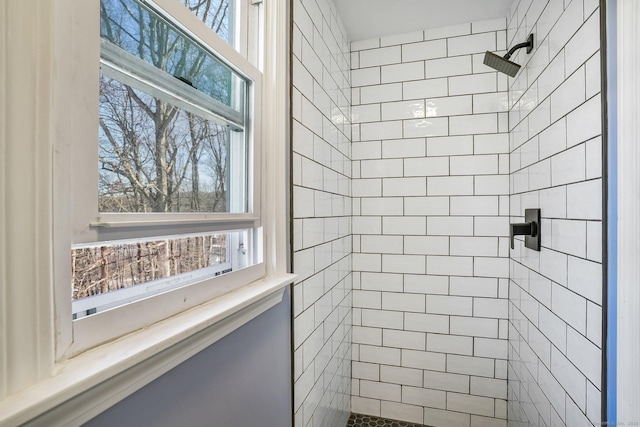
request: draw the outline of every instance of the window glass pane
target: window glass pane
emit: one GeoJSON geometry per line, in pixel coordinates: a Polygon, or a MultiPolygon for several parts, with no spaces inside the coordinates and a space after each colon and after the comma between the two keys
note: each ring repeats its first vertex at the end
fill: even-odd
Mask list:
{"type": "Polygon", "coordinates": [[[234,46],[233,27],[236,2],[232,0],[180,0],[187,7],[210,28],[229,44],[234,46]]]}
{"type": "Polygon", "coordinates": [[[101,75],[100,85],[99,170],[99,212],[226,212],[241,213],[246,212],[246,203],[238,202],[247,200],[244,182],[246,158],[244,147],[244,133],[232,131],[227,127],[180,108],[167,101],[126,85],[105,75],[101,75]],[[237,182],[231,182],[230,176],[234,177],[237,182]],[[241,148],[232,148],[232,143],[241,148]],[[230,173],[239,168],[239,173],[230,173]]]}
{"type": "Polygon", "coordinates": [[[209,52],[178,31],[158,15],[134,0],[101,0],[101,37],[140,59],[169,74],[238,112],[243,113],[244,109],[246,83],[241,77],[209,52]]]}
{"type": "Polygon", "coordinates": [[[199,281],[231,272],[252,265],[257,261],[252,251],[254,230],[242,230],[237,232],[174,236],[143,239],[102,242],[72,246],[72,304],[74,319],[96,313],[173,289],[192,284],[199,281]]]}

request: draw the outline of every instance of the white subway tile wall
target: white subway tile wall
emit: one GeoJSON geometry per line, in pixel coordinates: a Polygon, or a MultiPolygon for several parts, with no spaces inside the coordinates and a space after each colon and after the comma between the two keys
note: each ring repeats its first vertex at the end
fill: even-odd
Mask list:
{"type": "Polygon", "coordinates": [[[540,207],[542,218],[542,250],[538,253],[525,248],[520,240],[511,252],[509,298],[509,360],[508,415],[510,426],[544,425],[599,425],[601,413],[602,285],[602,184],[600,68],[600,11],[596,2],[579,0],[515,0],[511,9],[508,27],[509,46],[523,41],[530,32],[536,33],[536,47],[530,56],[521,50],[513,59],[524,67],[510,83],[510,137],[511,221],[521,221],[525,208],[540,207]]]}
{"type": "MultiPolygon", "coordinates": [[[[481,55],[487,50],[506,49],[506,19],[498,19],[356,42],[351,45],[352,86],[353,308],[353,366],[352,411],[433,426],[506,426],[508,302],[509,151],[507,78],[482,65],[481,55]]],[[[307,240],[316,242],[321,230],[310,223],[307,240]]],[[[575,340],[575,349],[585,349],[586,343],[575,340]]],[[[561,238],[559,245],[572,245],[561,238]]]]}
{"type": "MultiPolygon", "coordinates": [[[[344,427],[350,415],[351,374],[352,297],[351,180],[351,117],[350,48],[344,27],[331,0],[293,0],[292,144],[293,218],[293,268],[298,277],[293,289],[294,407],[295,427],[344,427]]],[[[379,347],[382,337],[376,328],[360,328],[353,333],[360,340],[379,347]]],[[[379,110],[363,108],[353,110],[354,122],[368,122],[379,119],[379,110]]],[[[361,306],[381,307],[380,294],[373,292],[354,295],[361,306]]],[[[375,177],[382,172],[393,173],[398,166],[372,163],[363,171],[375,177]]],[[[369,58],[362,58],[363,62],[382,63],[393,60],[394,52],[369,58]]],[[[379,84],[379,77],[365,73],[353,76],[358,81],[379,84]]],[[[367,377],[370,368],[365,364],[353,368],[362,375],[367,377]]],[[[382,395],[394,392],[382,387],[368,391],[382,395]]],[[[371,248],[377,248],[382,242],[373,240],[365,243],[371,248]]],[[[385,97],[386,91],[382,90],[366,96],[385,97]]],[[[355,226],[367,229],[376,225],[363,223],[355,226]]],[[[361,148],[354,147],[354,153],[364,152],[361,148]]],[[[365,132],[378,132],[377,128],[365,132]]]]}

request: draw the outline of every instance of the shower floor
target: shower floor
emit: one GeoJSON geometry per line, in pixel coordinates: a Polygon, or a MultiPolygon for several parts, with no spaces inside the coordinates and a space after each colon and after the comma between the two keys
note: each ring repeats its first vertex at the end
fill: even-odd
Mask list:
{"type": "Polygon", "coordinates": [[[347,427],[425,427],[421,424],[416,424],[408,422],[381,418],[372,416],[357,414],[351,414],[351,415],[347,423],[347,427]]]}

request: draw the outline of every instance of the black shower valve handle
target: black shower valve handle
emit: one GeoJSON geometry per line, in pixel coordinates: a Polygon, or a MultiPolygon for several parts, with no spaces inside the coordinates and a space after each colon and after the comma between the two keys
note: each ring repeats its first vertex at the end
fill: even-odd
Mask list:
{"type": "Polygon", "coordinates": [[[525,236],[525,247],[539,251],[540,251],[540,219],[541,221],[540,209],[536,208],[537,209],[525,209],[525,223],[511,223],[509,227],[510,233],[510,243],[511,249],[515,249],[515,236],[521,235],[525,236]]]}
{"type": "Polygon", "coordinates": [[[510,235],[511,249],[515,249],[514,240],[515,242],[515,236],[518,235],[528,236],[535,237],[537,234],[537,226],[535,222],[527,222],[523,223],[510,223],[510,235]]]}

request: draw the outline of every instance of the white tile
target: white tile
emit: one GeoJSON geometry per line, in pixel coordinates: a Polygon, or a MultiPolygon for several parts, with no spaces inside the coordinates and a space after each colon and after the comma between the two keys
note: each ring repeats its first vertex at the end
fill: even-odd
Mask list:
{"type": "MultiPolygon", "coordinates": [[[[363,413],[370,414],[373,416],[380,416],[380,407],[381,401],[377,399],[373,399],[365,398],[357,396],[351,396],[351,408],[354,413],[363,413]]],[[[295,425],[298,425],[297,421],[295,425]]]]}
{"type": "MultiPolygon", "coordinates": [[[[402,97],[399,99],[406,99],[404,100],[436,97],[443,97],[448,95],[448,83],[446,78],[440,78],[438,79],[432,79],[407,82],[402,82],[402,97]]],[[[383,101],[375,101],[379,103],[383,101]]]]}
{"type": "Polygon", "coordinates": [[[425,39],[429,40],[434,39],[439,39],[464,35],[471,34],[471,23],[463,23],[465,24],[460,24],[448,26],[432,28],[432,29],[425,30],[425,39]]]}
{"type": "Polygon", "coordinates": [[[552,175],[552,185],[555,186],[574,182],[583,181],[585,178],[585,145],[581,144],[552,157],[551,161],[552,175]]]}
{"type": "Polygon", "coordinates": [[[469,135],[464,136],[431,137],[427,139],[427,156],[443,156],[456,155],[473,154],[473,136],[469,135]]]}
{"type": "Polygon", "coordinates": [[[424,422],[428,425],[436,427],[470,427],[470,415],[466,413],[461,413],[437,409],[427,408],[425,406],[424,413],[424,422]]]}
{"type": "Polygon", "coordinates": [[[602,268],[601,264],[574,257],[568,257],[568,287],[578,294],[600,305],[602,304],[602,268]]]}
{"type": "Polygon", "coordinates": [[[459,156],[451,157],[450,161],[451,165],[451,169],[450,171],[451,175],[494,175],[498,174],[498,155],[475,155],[473,156],[459,156]]]}
{"type": "MultiPolygon", "coordinates": [[[[426,349],[429,351],[465,355],[472,355],[473,340],[472,337],[449,335],[427,333],[427,345],[426,349]]],[[[429,386],[426,377],[428,371],[425,371],[425,385],[429,386]]],[[[437,388],[446,390],[447,388],[441,386],[437,388]]]]}
{"type": "Polygon", "coordinates": [[[543,247],[540,256],[540,273],[549,278],[555,282],[566,286],[567,282],[567,255],[556,251],[549,250],[543,247]]]}
{"type": "Polygon", "coordinates": [[[314,191],[310,189],[298,186],[294,186],[293,193],[294,191],[294,218],[314,217],[314,191]]]}
{"type": "Polygon", "coordinates": [[[585,101],[585,77],[584,68],[582,67],[564,81],[557,90],[551,94],[551,121],[554,122],[561,117],[565,115],[585,101]]]}
{"type": "MultiPolygon", "coordinates": [[[[425,350],[426,342],[426,334],[421,332],[414,332],[385,329],[383,331],[383,345],[386,347],[417,350],[425,350]]],[[[414,383],[408,385],[419,385],[414,383]]]]}
{"type": "Polygon", "coordinates": [[[370,67],[397,63],[401,63],[401,50],[400,46],[392,46],[394,47],[389,47],[367,50],[361,51],[359,56],[360,68],[370,67]]]}
{"type": "Polygon", "coordinates": [[[424,35],[422,31],[415,31],[415,32],[393,35],[381,37],[380,42],[382,47],[386,46],[403,44],[416,42],[423,41],[424,35]]]}
{"type": "Polygon", "coordinates": [[[391,384],[378,382],[374,382],[365,380],[360,380],[360,393],[361,397],[374,398],[384,400],[401,401],[401,386],[397,384],[391,384]]]}
{"type": "Polygon", "coordinates": [[[439,217],[435,216],[427,218],[427,234],[431,236],[473,236],[473,217],[439,217]]]}
{"type": "Polygon", "coordinates": [[[367,235],[361,235],[361,252],[366,253],[403,254],[403,236],[389,236],[367,235]]]}
{"type": "Polygon", "coordinates": [[[586,257],[586,224],[584,221],[562,220],[551,220],[551,246],[553,250],[581,257],[586,257]]]}
{"type": "Polygon", "coordinates": [[[411,100],[409,101],[403,101],[387,103],[382,103],[382,120],[415,119],[425,117],[425,100],[411,100]]]}
{"type": "Polygon", "coordinates": [[[495,358],[502,359],[506,360],[508,355],[508,343],[506,340],[502,339],[474,338],[474,356],[479,357],[495,358]]]}
{"type": "Polygon", "coordinates": [[[586,179],[598,178],[602,176],[602,138],[598,137],[586,142],[586,179]]]}
{"type": "Polygon", "coordinates": [[[413,62],[393,65],[389,65],[381,67],[382,84],[383,83],[403,82],[407,81],[424,79],[424,63],[421,61],[417,62],[413,62]]]}
{"type": "Polygon", "coordinates": [[[567,146],[570,147],[599,135],[602,133],[601,126],[601,97],[597,95],[583,104],[573,111],[567,117],[567,146]]]}
{"type": "Polygon", "coordinates": [[[352,364],[352,377],[355,379],[365,379],[375,381],[379,381],[379,365],[375,364],[353,361],[352,364]]]}
{"type": "MultiPolygon", "coordinates": [[[[421,407],[427,406],[431,408],[439,408],[443,409],[446,408],[446,392],[442,391],[415,387],[403,387],[402,394],[402,401],[407,404],[420,405],[420,414],[423,415],[423,408],[421,407]]],[[[423,424],[421,420],[419,424],[423,424]]]]}
{"type": "Polygon", "coordinates": [[[380,121],[380,106],[376,104],[367,104],[369,105],[352,106],[352,114],[351,118],[353,123],[357,123],[374,122],[380,121]]]}
{"type": "Polygon", "coordinates": [[[599,220],[602,219],[602,180],[593,180],[567,186],[567,218],[599,220]]]}
{"type": "Polygon", "coordinates": [[[352,87],[368,86],[373,85],[377,85],[381,83],[381,72],[380,67],[372,67],[370,68],[364,68],[351,71],[351,81],[352,87]]]}
{"type": "Polygon", "coordinates": [[[425,178],[385,178],[383,181],[383,193],[384,197],[391,196],[425,196],[427,191],[427,184],[425,178]]]}
{"type": "Polygon", "coordinates": [[[361,161],[361,178],[373,178],[396,177],[403,177],[403,161],[400,159],[386,159],[384,160],[365,160],[361,161]]]}
{"type": "Polygon", "coordinates": [[[387,140],[382,142],[382,158],[399,158],[422,157],[426,155],[426,142],[424,138],[413,138],[415,139],[405,138],[407,139],[393,140],[387,140]]]}
{"type": "Polygon", "coordinates": [[[474,180],[472,176],[459,176],[457,177],[428,177],[426,181],[427,187],[427,194],[430,196],[435,196],[474,195],[474,180]]]}
{"type": "Polygon", "coordinates": [[[555,56],[556,53],[562,49],[573,35],[583,23],[583,3],[579,2],[573,3],[572,1],[566,8],[564,12],[553,28],[549,33],[549,41],[551,57],[555,56]]]}
{"type": "Polygon", "coordinates": [[[381,309],[381,298],[381,292],[375,291],[353,290],[353,294],[352,299],[353,303],[353,307],[362,308],[366,308],[381,309]]]}
{"type": "Polygon", "coordinates": [[[596,54],[588,60],[585,66],[586,92],[586,97],[589,98],[596,94],[601,92],[601,70],[600,55],[596,54]]]}
{"type": "Polygon", "coordinates": [[[456,115],[472,114],[472,98],[469,94],[465,96],[455,96],[439,98],[430,98],[426,100],[426,109],[425,111],[426,117],[438,117],[456,115]]]}
{"type": "Polygon", "coordinates": [[[583,374],[561,353],[554,347],[552,347],[551,366],[551,373],[555,376],[571,398],[575,400],[581,408],[585,408],[586,404],[586,380],[583,374]]]}
{"type": "Polygon", "coordinates": [[[509,217],[476,217],[474,220],[474,236],[500,236],[505,237],[509,235],[509,217]]]}
{"type": "Polygon", "coordinates": [[[435,353],[423,351],[419,351],[407,349],[403,349],[401,355],[402,366],[423,369],[442,371],[445,369],[446,356],[441,353],[435,353]]]}
{"type": "Polygon", "coordinates": [[[422,406],[418,406],[394,402],[382,401],[381,404],[381,417],[389,419],[401,419],[405,421],[422,424],[423,420],[423,410],[422,406]]]}
{"type": "Polygon", "coordinates": [[[509,278],[509,258],[487,257],[475,257],[474,260],[473,275],[479,277],[492,277],[509,278]]]}
{"type": "Polygon", "coordinates": [[[382,179],[355,179],[351,181],[352,187],[352,197],[371,197],[382,196],[382,179]]]}
{"type": "Polygon", "coordinates": [[[469,297],[445,296],[437,295],[427,295],[426,300],[426,309],[427,313],[436,314],[452,315],[471,316],[473,308],[472,307],[473,299],[469,297]]]}
{"type": "Polygon", "coordinates": [[[362,273],[361,285],[362,289],[384,291],[403,292],[403,276],[400,274],[376,273],[362,273]]]}
{"type": "Polygon", "coordinates": [[[380,38],[374,38],[372,39],[368,39],[359,41],[355,41],[351,43],[350,48],[352,52],[356,51],[372,49],[379,48],[380,46],[380,38]]]}
{"type": "Polygon", "coordinates": [[[539,137],[539,153],[540,159],[544,159],[561,151],[567,148],[566,141],[566,123],[565,119],[561,119],[542,132],[539,137]]]}
{"type": "MultiPolygon", "coordinates": [[[[498,280],[494,278],[464,277],[450,277],[450,295],[481,297],[495,298],[497,295],[498,280]]],[[[475,305],[478,300],[474,300],[475,305]]]]}
{"type": "Polygon", "coordinates": [[[472,70],[471,63],[471,56],[460,56],[448,58],[436,59],[426,61],[425,69],[426,73],[425,77],[428,79],[460,75],[471,74],[472,70]]]}
{"type": "Polygon", "coordinates": [[[406,275],[404,281],[404,292],[429,294],[440,295],[446,295],[448,292],[448,277],[444,276],[409,275],[406,275]]]}
{"type": "MultiPolygon", "coordinates": [[[[589,340],[598,345],[601,345],[602,339],[602,311],[601,307],[588,301],[587,306],[587,333],[586,335],[589,340]]],[[[405,326],[406,324],[406,318],[405,320],[405,326]]]]}
{"type": "Polygon", "coordinates": [[[473,95],[473,113],[477,114],[480,113],[491,113],[508,111],[509,107],[507,92],[495,92],[497,93],[479,94],[473,95]]]}
{"type": "Polygon", "coordinates": [[[402,121],[387,121],[385,122],[365,123],[361,125],[361,136],[362,140],[396,139],[397,138],[402,137],[402,121]]]}
{"type": "Polygon", "coordinates": [[[476,74],[463,76],[449,77],[449,95],[460,95],[493,92],[497,92],[497,81],[495,73],[486,73],[482,74],[476,74]]]}
{"type": "Polygon", "coordinates": [[[381,266],[381,255],[377,254],[358,254],[354,253],[352,258],[353,268],[354,271],[361,271],[380,272],[382,267],[381,266]]]}
{"type": "MultiPolygon", "coordinates": [[[[451,316],[450,321],[450,333],[454,335],[462,335],[489,338],[498,338],[498,320],[496,319],[469,317],[461,317],[451,316]]],[[[493,362],[491,362],[491,375],[493,375],[493,362]]],[[[469,373],[467,372],[458,372],[461,373],[469,373]]]]}
{"type": "Polygon", "coordinates": [[[576,367],[594,384],[599,384],[601,377],[601,366],[602,360],[601,355],[601,351],[598,347],[569,327],[567,334],[567,356],[576,367]]]}
{"type": "Polygon", "coordinates": [[[382,295],[382,308],[386,310],[392,310],[408,312],[425,313],[425,295],[384,292],[382,295]]]}
{"type": "Polygon", "coordinates": [[[505,195],[509,194],[509,175],[484,175],[475,177],[475,182],[474,195],[505,195]]]}
{"type": "Polygon", "coordinates": [[[577,33],[574,34],[565,47],[565,59],[567,72],[571,73],[585,62],[600,49],[600,25],[599,14],[596,13],[591,16],[582,26],[577,33]]]}
{"type": "MultiPolygon", "coordinates": [[[[352,339],[354,344],[360,344],[373,345],[382,346],[382,329],[378,328],[372,328],[366,327],[354,326],[352,332],[352,339]]],[[[372,379],[377,380],[377,378],[370,377],[365,379],[372,379]]]]}
{"type": "Polygon", "coordinates": [[[403,121],[403,136],[410,138],[422,137],[443,136],[449,133],[449,118],[435,118],[431,117],[422,119],[406,120],[403,121]]]}
{"type": "Polygon", "coordinates": [[[404,176],[445,176],[449,175],[449,159],[445,157],[425,157],[421,158],[410,158],[404,160],[404,176]]]}
{"type": "Polygon", "coordinates": [[[471,376],[470,390],[471,394],[482,396],[490,397],[507,400],[507,383],[505,380],[486,378],[471,376]]]}
{"type": "Polygon", "coordinates": [[[361,202],[361,211],[362,215],[403,215],[403,198],[385,197],[387,198],[363,198],[361,202]]]}
{"type": "Polygon", "coordinates": [[[401,312],[367,309],[362,309],[362,325],[365,326],[377,328],[385,328],[402,329],[403,325],[403,315],[401,312]]]}
{"type": "Polygon", "coordinates": [[[484,52],[488,50],[491,51],[496,51],[496,35],[493,31],[488,33],[477,34],[465,36],[455,37],[447,39],[448,47],[447,54],[450,56],[456,56],[484,52]]]}
{"type": "Polygon", "coordinates": [[[567,218],[567,186],[557,187],[544,189],[539,192],[540,207],[543,216],[549,218],[567,218]]]}
{"type": "Polygon", "coordinates": [[[382,255],[382,271],[392,273],[422,274],[425,272],[425,257],[418,255],[386,255],[382,255]]]}
{"type": "Polygon", "coordinates": [[[498,132],[497,121],[497,114],[476,114],[472,115],[449,117],[449,127],[450,135],[481,134],[492,134],[498,132]]]}
{"type": "Polygon", "coordinates": [[[451,215],[457,216],[460,215],[498,215],[499,211],[499,196],[457,196],[450,198],[450,203],[451,215]]]}
{"type": "Polygon", "coordinates": [[[385,102],[398,101],[403,99],[403,84],[398,83],[372,86],[368,86],[360,88],[360,102],[363,104],[367,104],[385,102]]]}
{"type": "Polygon", "coordinates": [[[425,332],[429,332],[447,334],[449,333],[449,316],[428,314],[412,313],[405,313],[405,324],[404,326],[405,330],[425,332]]]}
{"type": "Polygon", "coordinates": [[[599,222],[587,222],[587,258],[592,261],[601,262],[602,258],[602,224],[599,222]]]}
{"type": "Polygon", "coordinates": [[[456,256],[498,256],[498,239],[495,237],[451,237],[450,250],[450,254],[456,256]]]}
{"type": "Polygon", "coordinates": [[[449,238],[445,236],[404,236],[404,253],[407,254],[436,255],[449,255],[449,238]]]}
{"type": "Polygon", "coordinates": [[[402,58],[403,62],[410,62],[436,58],[447,57],[447,48],[445,40],[435,40],[433,41],[426,41],[424,42],[407,44],[402,46],[402,58]]]}
{"type": "Polygon", "coordinates": [[[509,133],[503,133],[501,134],[496,134],[474,135],[474,154],[509,153],[509,133]]]}
{"type": "Polygon", "coordinates": [[[554,313],[556,314],[579,332],[586,333],[586,300],[573,292],[557,284],[553,284],[552,291],[552,308],[554,313]]]}
{"type": "Polygon", "coordinates": [[[352,220],[353,234],[381,234],[382,230],[382,225],[381,218],[377,216],[371,217],[353,217],[352,220]]]}
{"type": "Polygon", "coordinates": [[[447,393],[447,409],[453,411],[462,412],[493,417],[494,415],[494,400],[491,398],[455,393],[447,393]]]}
{"type": "Polygon", "coordinates": [[[407,215],[449,215],[449,197],[409,197],[404,199],[405,213],[407,215]]]}
{"type": "Polygon", "coordinates": [[[540,75],[538,79],[538,92],[539,100],[544,100],[550,95],[564,82],[565,76],[564,68],[565,64],[564,57],[564,50],[557,55],[540,75]]]}

